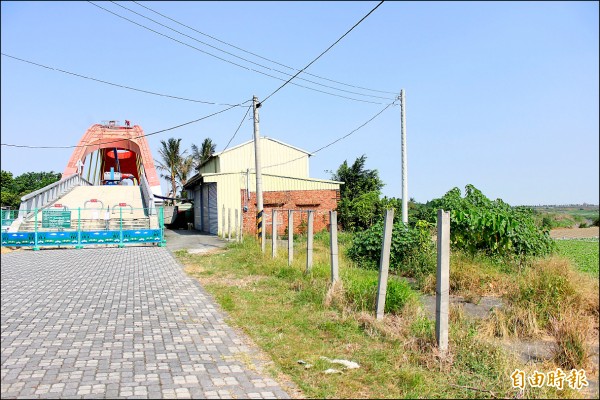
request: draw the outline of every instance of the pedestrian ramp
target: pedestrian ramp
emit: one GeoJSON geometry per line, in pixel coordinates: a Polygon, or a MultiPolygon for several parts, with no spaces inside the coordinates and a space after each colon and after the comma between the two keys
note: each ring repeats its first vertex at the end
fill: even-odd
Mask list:
{"type": "Polygon", "coordinates": [[[54,230],[58,227],[60,228],[86,230],[93,229],[121,229],[158,228],[158,221],[156,216],[150,214],[144,204],[140,186],[104,185],[106,186],[78,186],[39,210],[28,210],[28,217],[22,221],[18,229],[19,231],[54,230]]]}

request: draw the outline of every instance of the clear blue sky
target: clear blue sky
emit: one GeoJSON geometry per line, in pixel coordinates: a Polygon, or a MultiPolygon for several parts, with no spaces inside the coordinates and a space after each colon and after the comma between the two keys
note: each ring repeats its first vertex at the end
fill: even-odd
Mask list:
{"type": "MultiPolygon", "coordinates": [[[[393,92],[406,91],[409,196],[423,203],[471,182],[492,199],[501,198],[512,205],[533,204],[599,203],[599,2],[386,2],[306,71],[315,75],[357,86],[393,92]]],[[[220,103],[241,103],[255,95],[262,100],[283,82],[224,62],[120,19],[86,2],[1,2],[1,50],[6,54],[102,80],[165,94],[220,103]]],[[[90,125],[106,120],[130,120],[149,133],[199,118],[226,108],[149,95],[98,83],[1,56],[1,143],[74,146],[90,125]]],[[[374,7],[378,2],[285,2],[141,2],[148,7],[209,35],[288,66],[303,68],[374,7]]],[[[261,107],[261,134],[312,151],[354,130],[391,101],[346,93],[301,81],[294,82],[334,93],[383,103],[379,104],[357,102],[288,84],[261,107]]],[[[328,172],[366,153],[368,169],[377,169],[385,184],[384,195],[401,196],[400,109],[395,106],[349,137],[310,158],[311,177],[331,178],[328,172]]],[[[210,119],[147,138],[156,159],[160,140],[180,137],[186,149],[210,136],[222,151],[243,117],[245,109],[235,108],[210,119]]],[[[17,175],[29,171],[63,171],[72,149],[20,149],[1,146],[1,168],[17,175]]],[[[198,48],[279,77],[284,75],[254,66],[154,24],[108,1],[96,4],[198,48]]],[[[132,2],[118,3],[212,45],[284,72],[289,70],[241,52],[166,20],[132,2]]],[[[252,123],[247,119],[231,145],[239,144],[252,138],[252,123]]],[[[374,95],[381,95],[305,75],[301,77],[339,88],[374,95]]]]}

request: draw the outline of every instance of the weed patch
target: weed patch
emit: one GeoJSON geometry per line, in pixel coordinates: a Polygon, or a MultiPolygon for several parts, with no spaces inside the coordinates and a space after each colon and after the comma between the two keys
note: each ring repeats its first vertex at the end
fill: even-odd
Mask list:
{"type": "MultiPolygon", "coordinates": [[[[495,310],[497,322],[493,333],[486,334],[484,330],[492,324],[471,321],[460,307],[450,307],[450,351],[444,358],[437,352],[434,322],[425,316],[419,304],[419,296],[402,277],[390,276],[386,301],[386,314],[381,321],[374,317],[378,272],[353,267],[340,251],[340,281],[332,286],[330,282],[329,255],[324,237],[315,241],[314,265],[311,273],[305,274],[304,243],[299,242],[296,249],[297,260],[289,267],[284,251],[275,259],[263,254],[255,241],[248,237],[243,244],[231,244],[225,253],[204,256],[177,253],[177,257],[186,267],[187,273],[199,279],[227,312],[230,318],[229,323],[242,329],[271,357],[277,370],[289,376],[309,398],[424,398],[533,397],[571,397],[574,391],[530,388],[520,393],[511,387],[510,374],[514,368],[528,369],[504,351],[492,338],[503,335],[502,329],[510,331],[515,322],[529,320],[532,325],[542,320],[543,310],[530,307],[529,315],[518,314],[537,300],[549,301],[541,291],[542,285],[556,282],[543,274],[559,273],[567,277],[563,266],[550,266],[547,272],[535,265],[521,272],[497,263],[479,263],[473,258],[453,258],[451,268],[457,265],[453,291],[481,294],[505,292],[510,312],[495,310]],[[361,366],[356,370],[345,370],[340,374],[323,374],[332,365],[319,357],[351,360],[361,366]],[[313,367],[307,368],[297,360],[303,360],[313,367]],[[539,282],[528,283],[525,279],[534,279],[539,282]],[[470,284],[469,275],[475,282],[470,284]]],[[[557,292],[566,303],[586,310],[582,317],[589,318],[597,304],[585,297],[597,290],[577,282],[572,285],[588,294],[580,295],[564,288],[557,292]]],[[[570,338],[565,317],[561,313],[563,325],[559,326],[548,316],[545,329],[556,326],[556,335],[562,335],[565,348],[574,348],[577,344],[570,338]]],[[[518,329],[526,333],[535,329],[530,325],[518,329]]],[[[579,355],[568,355],[576,361],[579,355]]]]}

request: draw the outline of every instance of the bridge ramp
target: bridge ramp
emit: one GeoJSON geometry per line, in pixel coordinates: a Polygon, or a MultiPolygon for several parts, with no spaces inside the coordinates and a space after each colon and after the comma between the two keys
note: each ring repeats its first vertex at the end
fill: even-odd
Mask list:
{"type": "MultiPolygon", "coordinates": [[[[144,207],[140,186],[104,185],[105,186],[78,186],[48,206],[45,210],[71,210],[71,228],[76,229],[79,213],[81,220],[81,229],[118,229],[121,224],[121,217],[124,229],[141,228],[156,228],[158,224],[156,216],[149,216],[144,207]]],[[[33,230],[36,218],[32,215],[20,226],[19,231],[28,231],[33,230]]],[[[43,230],[42,223],[42,209],[37,214],[38,229],[43,230]]]]}

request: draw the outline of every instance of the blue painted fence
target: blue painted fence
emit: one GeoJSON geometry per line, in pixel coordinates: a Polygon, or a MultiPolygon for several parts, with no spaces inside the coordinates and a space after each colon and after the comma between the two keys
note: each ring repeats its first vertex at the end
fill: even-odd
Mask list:
{"type": "MultiPolygon", "coordinates": [[[[159,229],[137,229],[125,230],[121,229],[117,230],[99,230],[85,231],[81,230],[71,231],[36,231],[2,232],[1,237],[1,245],[9,247],[33,247],[35,251],[41,246],[74,246],[79,249],[87,245],[115,244],[122,247],[128,244],[154,243],[163,246],[165,245],[164,234],[164,227],[163,208],[158,208],[159,229]]],[[[2,220],[8,220],[8,218],[2,218],[2,220]]]]}

